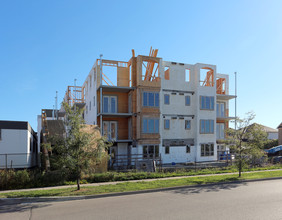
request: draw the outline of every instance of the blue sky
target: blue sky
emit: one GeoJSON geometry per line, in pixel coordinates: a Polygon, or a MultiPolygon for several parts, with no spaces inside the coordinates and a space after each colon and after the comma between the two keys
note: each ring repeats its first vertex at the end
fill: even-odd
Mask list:
{"type": "MultiPolygon", "coordinates": [[[[0,0],[0,89],[1,93],[0,112],[0,120],[12,120],[29,121],[34,129],[37,130],[37,115],[41,113],[41,108],[53,108],[56,91],[58,91],[59,101],[62,101],[67,85],[73,85],[74,79],[77,78],[77,84],[82,84],[89,72],[94,62],[102,52],[105,59],[110,59],[128,61],[131,56],[131,49],[135,49],[136,54],[148,55],[150,47],[159,49],[159,56],[165,60],[192,64],[199,63],[217,64],[217,72],[230,75],[230,93],[234,95],[234,71],[238,72],[238,115],[243,117],[246,112],[253,110],[256,114],[256,122],[275,128],[282,122],[282,105],[281,88],[282,76],[280,67],[282,59],[282,1],[267,0],[207,1],[145,1],[88,1],[56,0],[44,1],[0,0]]],[[[234,116],[234,100],[230,104],[230,114],[234,116]]]]}

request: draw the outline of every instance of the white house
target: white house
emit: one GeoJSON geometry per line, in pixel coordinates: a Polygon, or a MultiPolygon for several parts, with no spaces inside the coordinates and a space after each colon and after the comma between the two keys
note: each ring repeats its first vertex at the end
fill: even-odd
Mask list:
{"type": "Polygon", "coordinates": [[[29,168],[34,167],[38,165],[38,156],[37,137],[37,133],[33,130],[28,122],[16,121],[0,121],[0,169],[7,168],[29,168]]]}

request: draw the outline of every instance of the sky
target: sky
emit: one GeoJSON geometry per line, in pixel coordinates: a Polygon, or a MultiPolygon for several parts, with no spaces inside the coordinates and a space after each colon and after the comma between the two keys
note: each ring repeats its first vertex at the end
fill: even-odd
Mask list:
{"type": "MultiPolygon", "coordinates": [[[[213,64],[217,66],[217,73],[230,74],[230,94],[235,95],[234,72],[237,72],[237,115],[244,118],[246,112],[254,111],[256,115],[255,122],[274,128],[282,122],[282,94],[281,90],[282,74],[280,67],[282,59],[282,0],[231,0],[227,0],[163,1],[131,1],[57,0],[40,1],[18,0],[0,0],[0,90],[1,94],[0,109],[0,120],[28,121],[35,131],[37,128],[37,115],[41,114],[41,109],[52,108],[55,103],[56,90],[58,93],[58,103],[62,101],[68,85],[73,85],[76,78],[78,85],[82,85],[96,59],[102,54],[104,59],[127,61],[131,58],[131,49],[135,49],[135,55],[148,55],[151,46],[155,49],[159,49],[158,57],[162,57],[166,61],[173,61],[191,64],[200,63],[213,64]]],[[[230,116],[234,116],[234,99],[230,104],[230,116]]]]}

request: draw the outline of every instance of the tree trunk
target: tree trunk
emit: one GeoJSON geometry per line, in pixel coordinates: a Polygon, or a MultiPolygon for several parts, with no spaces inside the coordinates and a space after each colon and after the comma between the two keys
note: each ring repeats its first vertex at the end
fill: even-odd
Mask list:
{"type": "Polygon", "coordinates": [[[77,181],[77,190],[80,190],[80,178],[78,176],[77,181]]]}

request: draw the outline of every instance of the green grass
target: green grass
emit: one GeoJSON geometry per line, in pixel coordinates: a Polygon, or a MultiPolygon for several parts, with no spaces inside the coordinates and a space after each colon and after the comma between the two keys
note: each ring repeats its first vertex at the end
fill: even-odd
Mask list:
{"type": "Polygon", "coordinates": [[[2,193],[0,194],[0,198],[8,198],[31,197],[38,197],[61,196],[70,196],[93,195],[118,192],[124,192],[144,190],[153,189],[158,189],[170,187],[196,185],[214,183],[220,183],[241,180],[260,179],[265,178],[278,177],[282,177],[282,171],[280,170],[278,171],[269,171],[253,173],[243,173],[241,178],[238,177],[238,174],[231,174],[212,176],[188,177],[183,178],[179,179],[161,180],[162,179],[148,182],[143,181],[137,182],[127,182],[110,185],[95,186],[81,187],[81,191],[77,191],[75,187],[70,188],[41,190],[29,191],[2,193]]]}

